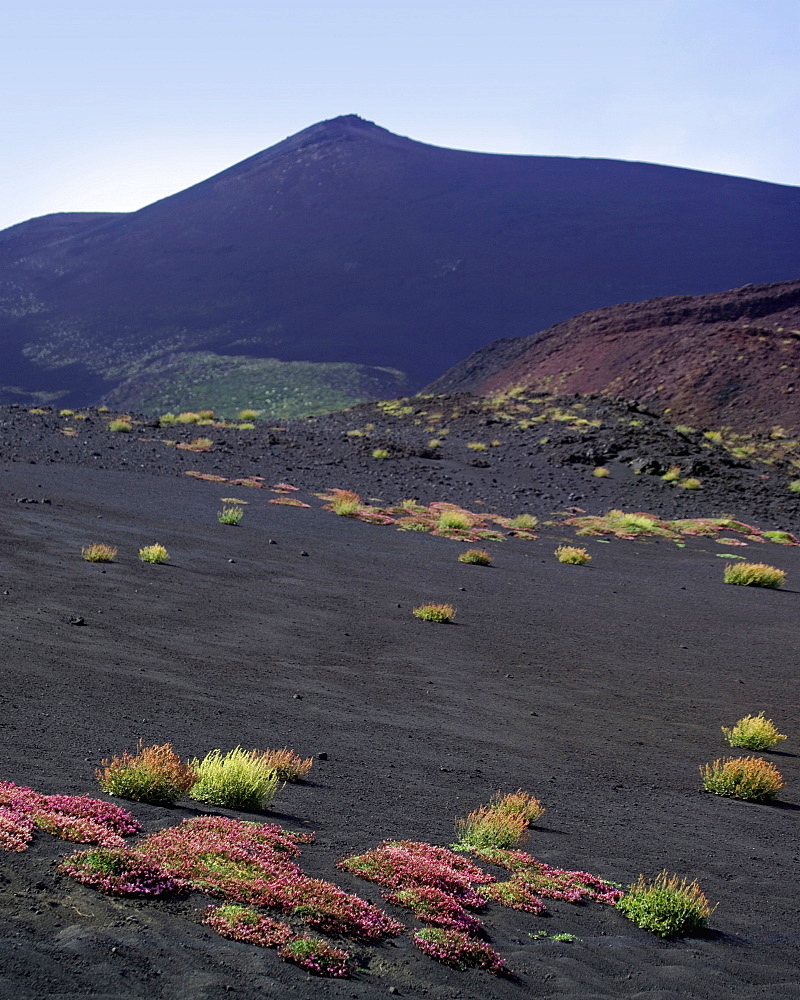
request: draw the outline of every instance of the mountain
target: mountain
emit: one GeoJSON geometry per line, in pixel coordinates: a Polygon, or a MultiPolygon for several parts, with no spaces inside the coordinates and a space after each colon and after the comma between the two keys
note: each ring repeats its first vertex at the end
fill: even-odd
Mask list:
{"type": "Polygon", "coordinates": [[[529,337],[498,340],[473,354],[430,385],[426,391],[435,393],[470,392],[479,395],[501,394],[515,389],[565,393],[603,393],[644,402],[664,413],[673,422],[708,428],[729,427],[737,431],[800,432],[800,280],[756,286],[750,285],[722,293],[702,296],[675,296],[587,312],[529,337]]]}
{"type": "Polygon", "coordinates": [[[133,213],[55,215],[33,220],[0,232],[0,401],[55,400],[78,406],[103,398],[121,407],[200,406],[217,389],[224,407],[250,392],[247,403],[270,411],[319,412],[334,403],[417,388],[494,338],[524,336],[583,310],[660,295],[707,293],[747,282],[776,282],[800,275],[800,189],[676,168],[620,161],[474,153],[423,145],[350,115],[317,124],[195,186],[133,213]],[[321,367],[285,368],[294,361],[321,367]]]}

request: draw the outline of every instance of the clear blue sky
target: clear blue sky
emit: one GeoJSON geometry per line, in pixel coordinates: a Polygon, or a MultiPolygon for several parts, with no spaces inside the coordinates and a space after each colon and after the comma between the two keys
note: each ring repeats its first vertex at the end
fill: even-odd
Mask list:
{"type": "Polygon", "coordinates": [[[126,5],[109,0],[20,0],[7,6],[0,25],[0,228],[52,211],[132,210],[188,186],[317,121],[354,112],[400,134],[438,145],[493,152],[602,157],[649,161],[800,185],[800,0],[496,0],[480,3],[446,0],[294,0],[219,3],[137,0],[126,5]]]}

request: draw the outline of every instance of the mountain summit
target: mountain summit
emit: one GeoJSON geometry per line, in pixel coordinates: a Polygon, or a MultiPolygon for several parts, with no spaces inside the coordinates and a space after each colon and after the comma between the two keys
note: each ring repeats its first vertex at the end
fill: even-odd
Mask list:
{"type": "Polygon", "coordinates": [[[251,404],[269,409],[271,379],[283,389],[313,372],[318,385],[338,384],[342,400],[388,394],[393,387],[418,387],[496,338],[527,335],[587,309],[664,295],[705,293],[748,283],[784,280],[800,275],[800,189],[656,165],[605,160],[473,153],[435,147],[401,137],[352,114],[314,125],[198,184],[131,214],[54,214],[0,232],[0,401],[55,398],[78,405],[106,396],[119,405],[152,408],[169,403],[175,385],[198,406],[206,389],[248,371],[251,404]]]}

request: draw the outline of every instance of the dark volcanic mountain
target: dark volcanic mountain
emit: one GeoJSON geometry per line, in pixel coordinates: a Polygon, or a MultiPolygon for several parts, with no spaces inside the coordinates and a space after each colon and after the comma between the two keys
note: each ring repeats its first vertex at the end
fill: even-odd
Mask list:
{"type": "Polygon", "coordinates": [[[800,281],[746,287],[700,297],[679,296],[608,308],[582,314],[529,337],[495,341],[456,366],[427,388],[435,393],[468,391],[480,395],[493,395],[517,387],[532,391],[602,393],[646,402],[675,422],[710,428],[728,426],[740,431],[766,430],[778,427],[800,431],[800,281]]]}
{"type": "Polygon", "coordinates": [[[659,295],[703,293],[738,284],[789,279],[800,273],[800,194],[796,188],[654,165],[603,160],[483,154],[438,148],[402,138],[352,115],[313,126],[212,178],[132,214],[55,215],[29,221],[0,233],[0,400],[55,399],[81,405],[105,395],[113,405],[145,409],[202,403],[224,384],[229,400],[280,413],[290,386],[300,410],[330,405],[329,372],[259,364],[255,359],[336,364],[336,403],[393,393],[406,376],[413,389],[496,337],[522,336],[586,309],[659,295]],[[308,379],[315,383],[316,402],[308,397],[308,379]]]}

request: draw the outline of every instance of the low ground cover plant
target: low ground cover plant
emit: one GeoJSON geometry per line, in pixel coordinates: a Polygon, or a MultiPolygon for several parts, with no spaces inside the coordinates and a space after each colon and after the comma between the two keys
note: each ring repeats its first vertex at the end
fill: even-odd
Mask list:
{"type": "Polygon", "coordinates": [[[281,947],[278,952],[279,956],[286,961],[292,962],[314,974],[334,978],[347,978],[355,965],[346,951],[332,945],[321,938],[308,935],[302,935],[294,938],[281,947]]]}
{"type": "Polygon", "coordinates": [[[242,521],[243,513],[242,506],[232,505],[226,506],[220,511],[217,514],[218,521],[223,524],[236,526],[242,521]]]}
{"type": "Polygon", "coordinates": [[[213,447],[213,440],[207,437],[198,437],[187,443],[180,443],[175,446],[179,449],[186,450],[198,453],[211,451],[213,447]]]}
{"type": "Polygon", "coordinates": [[[727,565],[724,570],[724,582],[728,584],[778,589],[784,584],[787,572],[773,566],[761,563],[738,562],[731,565],[727,565]]]}
{"type": "Polygon", "coordinates": [[[169,553],[165,547],[159,543],[154,544],[140,548],[139,553],[140,561],[153,564],[162,564],[168,561],[169,557],[169,553]]]}
{"type": "Polygon", "coordinates": [[[98,769],[95,774],[101,789],[109,794],[141,802],[170,807],[198,781],[198,773],[195,767],[181,760],[170,743],[145,747],[140,740],[135,756],[127,753],[102,761],[102,769],[98,769]]]}
{"type": "Polygon", "coordinates": [[[423,620],[441,623],[450,623],[455,616],[456,610],[451,604],[425,604],[414,608],[412,612],[414,616],[423,620]]]}
{"type": "Polygon", "coordinates": [[[416,885],[401,889],[387,895],[388,901],[402,907],[408,908],[423,922],[472,934],[479,933],[483,927],[481,921],[467,912],[463,905],[450,894],[436,887],[416,885]]]}
{"type": "Polygon", "coordinates": [[[491,557],[487,551],[480,549],[470,549],[461,553],[458,557],[458,561],[462,563],[474,565],[487,566],[491,565],[491,557]]]}
{"type": "Polygon", "coordinates": [[[388,459],[390,455],[388,450],[381,448],[375,448],[372,453],[372,457],[375,459],[388,459]]]}
{"type": "Polygon", "coordinates": [[[665,938],[692,934],[704,926],[713,909],[696,881],[690,882],[663,871],[650,883],[642,876],[631,886],[617,905],[617,909],[638,926],[665,938]]]}
{"type": "Polygon", "coordinates": [[[756,715],[748,715],[738,720],[733,727],[721,727],[722,731],[730,746],[759,751],[769,750],[788,738],[784,735],[779,733],[772,720],[765,719],[763,711],[756,715]]]}
{"type": "Polygon", "coordinates": [[[280,780],[290,782],[299,782],[308,774],[313,764],[313,758],[303,758],[287,747],[277,750],[266,750],[261,755],[261,759],[266,766],[276,771],[280,780]]]}
{"type": "Polygon", "coordinates": [[[498,952],[486,943],[461,931],[439,928],[426,928],[415,932],[411,936],[414,943],[422,952],[442,963],[457,969],[479,968],[494,974],[501,974],[507,972],[505,964],[498,952]]]}
{"type": "Polygon", "coordinates": [[[91,562],[111,562],[116,558],[118,551],[115,547],[102,543],[93,543],[82,548],[81,553],[84,560],[91,562]]]}
{"type": "Polygon", "coordinates": [[[591,560],[591,556],[585,548],[565,545],[561,545],[556,549],[555,554],[559,562],[568,564],[579,565],[587,564],[591,560]]]}
{"type": "Polygon", "coordinates": [[[92,850],[79,852],[67,858],[59,864],[58,871],[108,894],[128,896],[154,896],[171,895],[182,892],[186,887],[183,881],[173,878],[163,869],[146,858],[138,850],[125,848],[113,849],[97,848],[92,850]]]}
{"type": "Polygon", "coordinates": [[[122,418],[118,419],[112,420],[107,425],[109,431],[117,433],[121,432],[126,433],[132,431],[132,425],[129,419],[122,418]]]}
{"type": "Polygon", "coordinates": [[[261,811],[273,801],[281,785],[276,769],[264,761],[262,754],[255,750],[245,751],[239,746],[224,754],[218,749],[212,750],[202,760],[194,760],[192,764],[198,776],[189,793],[192,799],[210,804],[254,812],[261,811]]]}
{"type": "Polygon", "coordinates": [[[603,466],[599,466],[594,468],[593,472],[593,476],[597,478],[604,478],[610,476],[610,472],[608,468],[603,466]]]}
{"type": "Polygon", "coordinates": [[[203,916],[202,923],[213,928],[220,935],[229,939],[241,941],[263,947],[278,947],[287,943],[294,933],[289,925],[264,916],[252,908],[236,904],[227,904],[217,907],[209,907],[203,916]]]}
{"type": "Polygon", "coordinates": [[[773,764],[760,758],[759,757],[722,758],[700,767],[704,789],[715,794],[757,803],[771,801],[783,786],[783,777],[773,764]]]}
{"type": "Polygon", "coordinates": [[[123,837],[139,831],[140,825],[128,812],[118,806],[87,796],[44,795],[26,786],[18,786],[12,782],[0,782],[0,849],[18,852],[24,851],[32,839],[35,827],[66,840],[84,843],[92,843],[111,848],[124,846],[123,837]]]}

